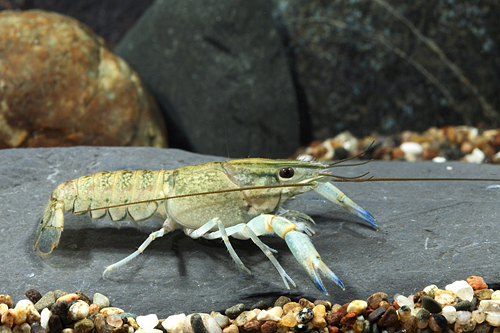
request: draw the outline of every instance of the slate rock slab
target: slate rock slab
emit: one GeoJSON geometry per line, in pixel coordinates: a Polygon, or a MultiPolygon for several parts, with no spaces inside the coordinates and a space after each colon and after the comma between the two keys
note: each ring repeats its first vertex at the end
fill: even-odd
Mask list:
{"type": "MultiPolygon", "coordinates": [[[[136,249],[150,232],[160,227],[161,221],[148,221],[138,229],[133,224],[121,223],[119,229],[106,219],[93,222],[86,216],[67,215],[60,245],[49,259],[43,260],[32,250],[36,228],[42,211],[53,189],[63,181],[99,171],[126,169],[171,169],[191,164],[223,160],[219,157],[199,155],[171,149],[133,148],[73,147],[0,150],[0,293],[9,294],[16,300],[22,299],[26,289],[35,288],[44,293],[55,288],[70,292],[81,290],[92,296],[96,291],[107,295],[113,305],[138,314],[157,313],[161,318],[176,313],[221,310],[242,301],[248,306],[261,299],[273,302],[279,295],[325,299],[342,304],[354,299],[365,299],[374,292],[383,291],[392,296],[397,292],[409,295],[432,283],[442,287],[449,283],[473,275],[482,275],[490,285],[499,286],[500,235],[498,206],[499,188],[488,188],[492,183],[479,182],[345,183],[337,186],[377,218],[380,227],[377,231],[357,223],[356,218],[315,194],[308,193],[288,201],[285,208],[298,210],[311,215],[317,222],[313,241],[324,260],[346,284],[346,292],[331,284],[326,285],[332,296],[328,297],[317,291],[295,260],[283,241],[278,238],[263,238],[266,243],[279,251],[277,258],[298,286],[290,291],[286,290],[272,265],[252,242],[233,240],[235,250],[254,274],[239,273],[221,241],[192,240],[179,231],[157,240],[137,259],[103,279],[101,275],[106,266],[121,259],[136,249]]],[[[374,176],[409,177],[487,177],[500,178],[500,169],[491,165],[373,162],[367,165],[340,170],[344,176],[355,176],[369,170],[374,176]]]]}
{"type": "Polygon", "coordinates": [[[170,146],[208,154],[237,157],[257,156],[262,157],[286,157],[294,152],[299,143],[299,118],[294,88],[281,40],[274,26],[271,16],[273,4],[267,0],[247,1],[211,0],[207,1],[189,0],[182,1],[162,0],[154,2],[118,44],[114,51],[127,61],[140,75],[155,96],[166,115],[170,146]]]}

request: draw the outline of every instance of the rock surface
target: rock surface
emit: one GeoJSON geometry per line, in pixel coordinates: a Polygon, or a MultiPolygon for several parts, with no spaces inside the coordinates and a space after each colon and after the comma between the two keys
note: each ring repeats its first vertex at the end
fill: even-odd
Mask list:
{"type": "Polygon", "coordinates": [[[135,72],[121,59],[105,48],[103,40],[84,25],[69,17],[54,13],[35,10],[22,12],[6,11],[0,12],[0,107],[0,148],[48,146],[93,145],[121,146],[140,145],[166,147],[166,132],[156,104],[135,72]]]}
{"type": "Polygon", "coordinates": [[[299,143],[299,118],[293,84],[281,40],[275,29],[271,16],[273,5],[268,0],[248,1],[212,0],[208,1],[188,0],[182,1],[164,0],[155,2],[120,42],[114,51],[126,60],[138,72],[154,94],[166,115],[171,146],[214,155],[238,157],[285,157],[294,152],[299,143]]]}
{"type": "MultiPolygon", "coordinates": [[[[101,275],[106,266],[121,259],[136,249],[150,232],[159,228],[161,222],[154,220],[141,224],[140,231],[131,223],[120,223],[121,229],[106,220],[99,220],[94,223],[86,216],[67,215],[60,245],[49,259],[43,260],[32,250],[38,220],[52,190],[63,181],[103,170],[136,169],[171,169],[191,164],[223,160],[219,157],[199,155],[171,149],[131,148],[75,147],[0,150],[0,269],[1,293],[10,294],[16,300],[22,299],[26,289],[35,288],[43,294],[50,290],[60,289],[70,292],[81,290],[90,295],[98,291],[109,297],[112,305],[137,314],[157,313],[160,318],[176,313],[222,311],[232,305],[242,302],[249,306],[262,298],[272,303],[280,295],[312,299],[326,299],[341,304],[354,299],[365,299],[376,291],[386,292],[392,300],[394,293],[411,294],[433,283],[441,287],[453,281],[466,279],[470,275],[481,275],[490,286],[498,285],[498,261],[500,250],[496,243],[499,238],[498,188],[486,188],[492,183],[478,182],[347,183],[338,185],[346,194],[376,217],[380,227],[378,231],[356,223],[358,219],[313,193],[308,193],[286,203],[285,207],[309,214],[317,221],[313,242],[324,260],[346,285],[345,292],[328,283],[329,298],[315,288],[280,238],[263,238],[264,242],[278,251],[277,258],[298,286],[287,292],[277,273],[259,249],[249,241],[232,240],[236,251],[254,274],[239,273],[221,241],[194,240],[177,231],[156,241],[137,259],[103,279],[101,275]]],[[[367,165],[342,170],[342,175],[355,176],[367,171],[378,177],[500,177],[498,166],[458,163],[435,164],[428,162],[405,163],[397,162],[373,162],[367,165]]]]}

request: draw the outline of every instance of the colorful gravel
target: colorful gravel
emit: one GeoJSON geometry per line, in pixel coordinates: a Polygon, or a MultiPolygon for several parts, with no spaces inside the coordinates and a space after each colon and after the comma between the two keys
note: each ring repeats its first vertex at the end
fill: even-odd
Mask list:
{"type": "Polygon", "coordinates": [[[333,304],[326,300],[317,300],[313,302],[304,298],[294,301],[285,296],[278,297],[273,306],[262,300],[246,311],[245,304],[237,304],[230,307],[223,313],[218,312],[185,314],[174,314],[164,319],[158,319],[156,314],[138,315],[128,313],[117,307],[110,307],[108,298],[97,292],[92,299],[82,292],[66,293],[58,290],[49,292],[42,296],[38,291],[31,289],[26,292],[27,299],[19,300],[15,306],[10,296],[0,294],[0,333],[165,333],[196,333],[200,332],[217,333],[256,332],[268,333],[307,332],[330,333],[344,332],[363,333],[384,333],[457,332],[500,333],[500,290],[491,290],[480,276],[471,276],[465,281],[456,281],[441,289],[434,285],[427,286],[421,291],[407,297],[397,294],[391,301],[386,293],[376,292],[365,300],[354,300],[343,305],[333,304]]]}
{"type": "Polygon", "coordinates": [[[363,155],[363,159],[416,161],[429,160],[436,162],[454,161],[458,160],[473,163],[491,163],[500,164],[500,129],[481,130],[475,127],[459,126],[449,126],[440,128],[433,127],[422,133],[408,131],[389,136],[372,135],[361,139],[355,137],[349,132],[343,132],[333,138],[322,141],[316,141],[310,144],[307,148],[299,150],[294,157],[306,160],[317,160],[321,161],[338,160],[357,154],[374,142],[373,146],[363,155]]]}

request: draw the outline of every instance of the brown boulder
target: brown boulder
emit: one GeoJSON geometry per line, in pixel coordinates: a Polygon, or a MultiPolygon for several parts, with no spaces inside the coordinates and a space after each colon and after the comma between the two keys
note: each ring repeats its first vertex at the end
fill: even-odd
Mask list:
{"type": "Polygon", "coordinates": [[[78,21],[63,15],[36,10],[22,12],[6,11],[0,12],[0,148],[48,146],[92,145],[121,146],[140,145],[162,147],[166,146],[166,131],[157,106],[137,75],[125,62],[105,48],[103,40],[78,21]]]}

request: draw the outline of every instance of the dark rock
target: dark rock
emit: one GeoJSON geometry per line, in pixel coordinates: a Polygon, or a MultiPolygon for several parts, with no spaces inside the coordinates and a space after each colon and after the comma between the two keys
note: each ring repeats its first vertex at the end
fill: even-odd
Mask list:
{"type": "Polygon", "coordinates": [[[61,321],[58,315],[52,314],[54,315],[51,315],[48,322],[49,332],[50,333],[61,333],[63,328],[62,322],[61,321]]]}
{"type": "Polygon", "coordinates": [[[293,332],[301,333],[302,332],[307,332],[309,330],[309,326],[306,324],[299,324],[293,327],[293,332]]]}
{"type": "Polygon", "coordinates": [[[377,322],[378,326],[383,327],[391,327],[395,325],[398,321],[398,317],[396,309],[392,306],[389,306],[377,322]]]}
{"type": "Polygon", "coordinates": [[[199,315],[201,314],[196,313],[191,316],[190,321],[193,333],[209,333],[205,327],[201,316],[199,315]]]}
{"type": "Polygon", "coordinates": [[[471,302],[467,300],[462,300],[458,302],[453,306],[455,307],[457,311],[469,311],[471,307],[471,302]]]}
{"type": "Polygon", "coordinates": [[[431,297],[429,296],[423,296],[421,299],[422,307],[427,310],[431,313],[438,313],[442,311],[442,308],[440,304],[431,297]]]}
{"type": "Polygon", "coordinates": [[[245,311],[245,307],[243,303],[239,303],[230,307],[225,310],[225,315],[229,317],[230,319],[234,319],[244,311],[245,311]]]}
{"type": "Polygon", "coordinates": [[[282,307],[286,304],[292,301],[291,300],[291,299],[285,296],[281,296],[275,301],[274,305],[275,307],[277,306],[282,307]]]}
{"type": "Polygon", "coordinates": [[[57,315],[60,320],[65,324],[68,324],[72,321],[69,319],[69,315],[68,313],[70,306],[67,301],[62,301],[54,303],[53,303],[50,308],[52,314],[57,315]]]}
{"type": "Polygon", "coordinates": [[[89,28],[72,18],[55,13],[34,10],[20,12],[6,11],[0,12],[0,45],[9,45],[9,48],[0,48],[0,57],[2,61],[2,91],[0,102],[4,107],[0,109],[0,115],[3,120],[0,129],[0,148],[83,145],[103,145],[116,146],[131,145],[166,146],[166,134],[159,110],[137,75],[126,63],[105,48],[103,40],[92,32],[89,28]]]}
{"type": "Polygon", "coordinates": [[[42,295],[35,289],[30,289],[25,292],[25,296],[34,304],[36,304],[42,297],[42,295]]]}
{"type": "Polygon", "coordinates": [[[273,3],[265,0],[249,1],[242,0],[236,1],[225,0],[205,2],[202,6],[198,0],[168,1],[155,1],[114,50],[136,69],[153,93],[166,114],[171,146],[208,154],[236,157],[285,157],[294,152],[299,144],[299,116],[293,83],[281,41],[271,17],[273,3]]]}
{"type": "Polygon", "coordinates": [[[369,314],[368,317],[369,322],[373,323],[378,321],[386,311],[386,308],[382,307],[379,307],[369,314]]]}
{"type": "Polygon", "coordinates": [[[388,296],[386,293],[382,292],[377,292],[368,297],[367,301],[368,305],[368,308],[375,309],[377,309],[379,306],[380,302],[384,301],[388,302],[388,296]]]}
{"type": "Polygon", "coordinates": [[[253,305],[252,305],[250,309],[252,310],[255,309],[262,309],[264,310],[270,307],[270,305],[267,301],[263,300],[260,300],[253,305]]]}
{"type": "Polygon", "coordinates": [[[443,315],[439,314],[434,314],[432,315],[434,319],[434,320],[439,327],[443,330],[445,330],[448,324],[447,320],[446,319],[443,315]]]}
{"type": "Polygon", "coordinates": [[[85,302],[90,305],[91,303],[92,305],[92,299],[87,295],[81,291],[77,291],[76,294],[79,296],[79,300],[81,300],[85,302]]]}
{"type": "Polygon", "coordinates": [[[418,291],[420,292],[415,293],[413,297],[413,300],[416,307],[421,307],[422,305],[422,298],[428,295],[423,291],[418,291]]]}
{"type": "Polygon", "coordinates": [[[349,130],[360,136],[367,136],[373,131],[388,133],[410,129],[423,131],[432,126],[475,124],[482,121],[495,127],[499,125],[498,108],[500,96],[494,88],[499,85],[499,77],[489,68],[496,68],[499,47],[496,42],[497,21],[490,13],[500,11],[500,4],[494,0],[483,4],[445,3],[420,0],[409,3],[382,1],[375,2],[357,1],[342,2],[315,0],[305,2],[298,0],[279,0],[275,16],[286,32],[287,42],[295,62],[296,76],[312,119],[311,123],[314,138],[329,138],[344,130],[349,130]]]}

